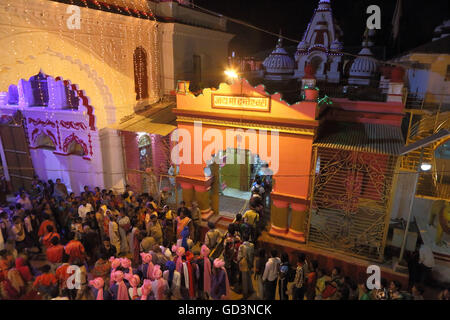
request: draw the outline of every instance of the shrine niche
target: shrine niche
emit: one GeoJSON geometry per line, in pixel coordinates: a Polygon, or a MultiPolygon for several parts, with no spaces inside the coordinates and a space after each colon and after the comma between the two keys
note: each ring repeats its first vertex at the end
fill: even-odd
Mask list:
{"type": "Polygon", "coordinates": [[[42,133],[36,137],[35,145],[37,148],[41,148],[49,150],[56,150],[56,145],[54,140],[48,135],[44,133],[42,133]]]}
{"type": "Polygon", "coordinates": [[[16,84],[10,85],[8,91],[0,93],[0,105],[1,119],[12,119],[11,124],[23,126],[32,163],[37,175],[43,180],[55,179],[59,178],[64,181],[70,190],[78,192],[83,185],[92,181],[92,185],[100,185],[104,182],[101,168],[102,162],[98,133],[95,124],[94,111],[83,91],[70,81],[48,75],[41,70],[27,80],[22,79],[16,84]]]}

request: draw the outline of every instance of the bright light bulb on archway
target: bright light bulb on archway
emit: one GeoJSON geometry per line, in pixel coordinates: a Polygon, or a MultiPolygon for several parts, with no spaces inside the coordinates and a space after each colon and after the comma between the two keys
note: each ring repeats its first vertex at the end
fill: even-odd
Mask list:
{"type": "Polygon", "coordinates": [[[427,163],[422,163],[421,166],[421,170],[424,171],[429,171],[431,168],[432,167],[431,164],[427,163]]]}
{"type": "Polygon", "coordinates": [[[229,78],[233,79],[237,79],[238,77],[238,75],[236,71],[231,69],[228,69],[224,71],[225,75],[227,75],[229,78]]]}

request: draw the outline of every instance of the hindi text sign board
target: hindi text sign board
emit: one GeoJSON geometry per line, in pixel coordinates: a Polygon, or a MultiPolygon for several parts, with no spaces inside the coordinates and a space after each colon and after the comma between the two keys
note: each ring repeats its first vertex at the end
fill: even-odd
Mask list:
{"type": "Polygon", "coordinates": [[[227,109],[242,110],[255,111],[270,112],[270,97],[264,97],[242,96],[238,96],[224,95],[212,94],[212,107],[215,108],[227,109]]]}

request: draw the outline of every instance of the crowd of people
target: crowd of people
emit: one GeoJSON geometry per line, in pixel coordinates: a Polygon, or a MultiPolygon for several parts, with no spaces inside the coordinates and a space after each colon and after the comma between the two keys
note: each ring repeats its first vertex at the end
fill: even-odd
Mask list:
{"type": "MultiPolygon", "coordinates": [[[[382,289],[369,290],[365,284],[354,283],[349,277],[343,276],[337,267],[329,274],[318,266],[317,261],[311,261],[302,253],[295,257],[296,265],[291,264],[288,254],[256,247],[261,228],[260,222],[266,203],[260,179],[252,187],[253,194],[246,213],[237,215],[224,234],[212,222],[208,222],[208,231],[202,237],[201,226],[201,212],[194,200],[189,208],[182,201],[177,208],[170,208],[158,194],[135,194],[128,185],[123,193],[118,194],[111,190],[101,190],[97,187],[92,190],[86,186],[79,196],[69,192],[61,180],[42,182],[35,177],[29,190],[22,190],[17,196],[15,203],[0,209],[0,299],[96,300],[156,300],[231,299],[234,293],[242,295],[242,299],[320,300],[423,299],[423,288],[415,283],[409,292],[401,291],[401,285],[395,281],[388,284],[382,281],[382,289]]],[[[440,299],[449,299],[448,289],[440,293],[440,299]]]]}

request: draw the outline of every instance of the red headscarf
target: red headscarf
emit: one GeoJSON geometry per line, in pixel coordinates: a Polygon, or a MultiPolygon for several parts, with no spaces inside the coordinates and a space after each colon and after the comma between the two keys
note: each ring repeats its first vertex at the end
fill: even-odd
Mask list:
{"type": "Polygon", "coordinates": [[[27,282],[32,280],[33,278],[33,277],[28,266],[25,263],[25,259],[21,257],[17,257],[19,258],[16,258],[15,263],[16,268],[19,272],[23,279],[23,280],[27,282]]]}
{"type": "Polygon", "coordinates": [[[189,252],[186,252],[186,263],[188,274],[189,280],[188,278],[189,284],[189,296],[192,298],[196,297],[195,296],[194,284],[193,269],[191,262],[193,260],[194,256],[192,252],[188,251],[189,252]]]}

